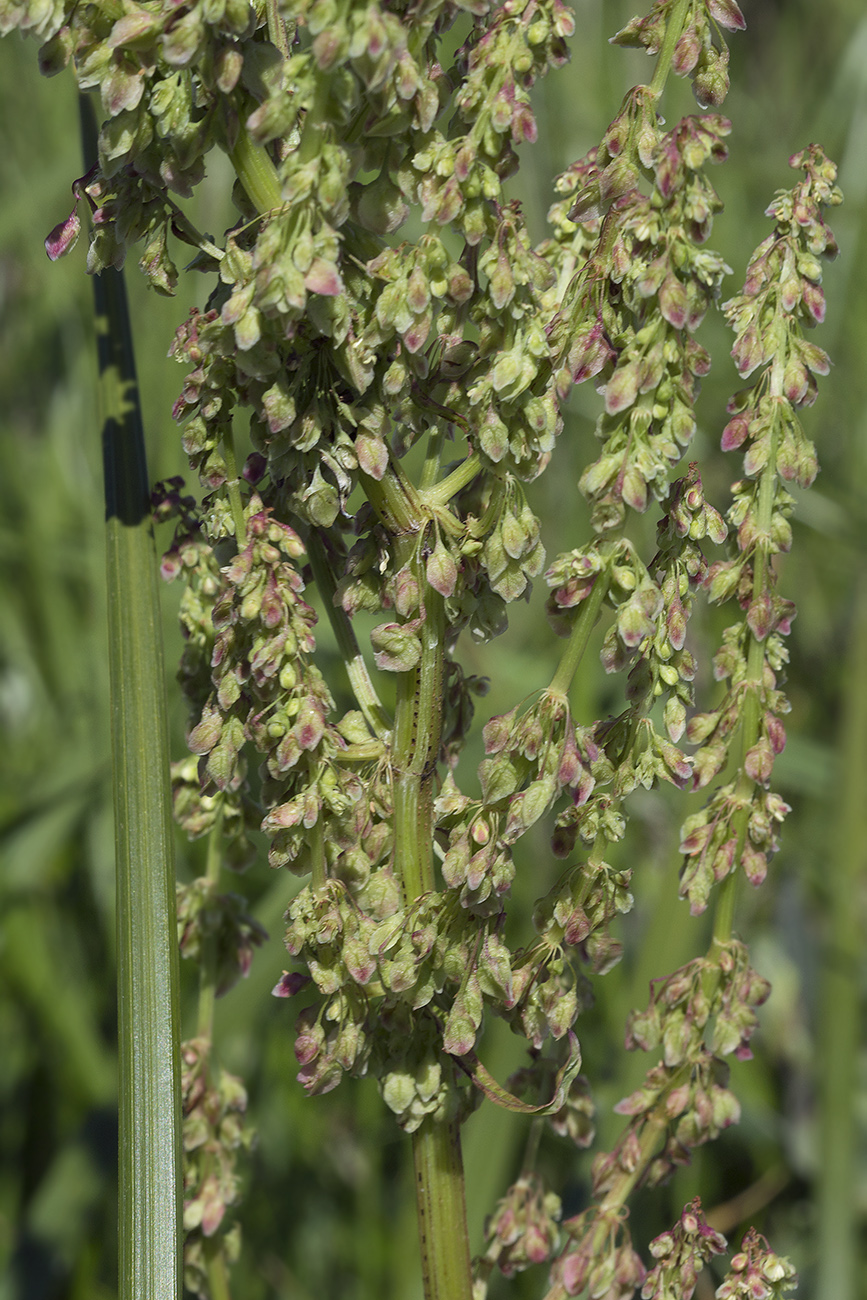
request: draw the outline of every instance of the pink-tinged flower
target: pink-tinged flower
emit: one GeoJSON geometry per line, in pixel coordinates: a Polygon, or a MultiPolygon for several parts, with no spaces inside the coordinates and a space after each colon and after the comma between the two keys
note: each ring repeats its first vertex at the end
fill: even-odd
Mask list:
{"type": "Polygon", "coordinates": [[[51,261],[55,261],[64,256],[74,248],[80,235],[81,223],[77,215],[77,202],[68,217],[53,228],[44,242],[46,252],[51,261]]]}
{"type": "Polygon", "coordinates": [[[280,998],[290,998],[309,986],[312,982],[310,975],[299,972],[284,972],[281,978],[272,990],[272,996],[280,998]]]}
{"type": "Polygon", "coordinates": [[[736,0],[708,0],[708,12],[720,25],[732,31],[740,31],[746,29],[746,22],[736,0]]]}

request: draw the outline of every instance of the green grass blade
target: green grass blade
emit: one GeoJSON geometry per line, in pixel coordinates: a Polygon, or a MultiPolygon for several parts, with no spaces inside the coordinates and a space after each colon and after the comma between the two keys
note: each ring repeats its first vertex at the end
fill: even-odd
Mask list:
{"type": "Polygon", "coordinates": [[[839,751],[843,760],[843,781],[839,799],[836,860],[827,875],[829,924],[822,984],[818,1065],[821,1120],[820,1158],[818,1179],[817,1300],[853,1300],[859,1292],[856,1169],[857,1152],[856,1087],[861,1015],[858,973],[863,953],[862,917],[857,902],[862,892],[867,828],[864,797],[867,764],[867,585],[863,579],[856,589],[848,669],[842,696],[847,703],[842,715],[839,751]]]}
{"type": "MultiPolygon", "coordinates": [[[[94,279],[105,485],[107,581],[117,888],[119,1062],[120,1300],[173,1300],[180,1296],[182,1280],[179,1001],[168,749],[156,552],[149,511],[149,487],[129,315],[122,273],[109,269],[94,279]]],[[[94,129],[90,104],[82,101],[85,154],[93,157],[94,129]]]]}

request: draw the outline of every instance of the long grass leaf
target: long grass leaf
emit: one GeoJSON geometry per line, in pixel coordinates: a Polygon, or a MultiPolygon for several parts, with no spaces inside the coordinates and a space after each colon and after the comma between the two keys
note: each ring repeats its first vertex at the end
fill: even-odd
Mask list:
{"type": "MultiPolygon", "coordinates": [[[[181,1292],[181,1172],[178,970],[167,732],[156,554],[148,503],[149,488],[129,315],[122,272],[108,269],[94,279],[106,506],[106,543],[114,803],[116,832],[119,1046],[120,1300],[174,1300],[181,1292]]],[[[90,103],[81,101],[85,155],[93,156],[95,130],[90,103]]]]}

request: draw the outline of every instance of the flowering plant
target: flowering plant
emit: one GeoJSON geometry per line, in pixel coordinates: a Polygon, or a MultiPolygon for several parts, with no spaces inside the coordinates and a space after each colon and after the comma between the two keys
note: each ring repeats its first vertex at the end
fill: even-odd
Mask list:
{"type": "MultiPolygon", "coordinates": [[[[777,592],[773,557],[791,547],[789,482],[810,486],[818,463],[800,420],[830,362],[806,332],[824,316],[820,259],[837,251],[822,212],[840,201],[833,165],[815,145],[790,160],[802,177],[767,209],[774,228],[751,259],[742,291],[723,305],[744,387],[731,399],[721,447],[745,457],[725,518],[705,497],[697,462],[678,469],[696,429],[695,400],[711,360],[697,333],[729,270],[707,243],[721,203],[705,171],[726,158],[727,33],[745,26],[736,0],[658,0],[613,38],[655,56],[653,79],[630,90],[598,145],[558,177],[548,237],[536,245],[509,187],[521,146],[536,141],[532,85],[566,61],[575,18],[562,0],[429,0],[408,5],[344,0],[66,5],[0,0],[0,29],[33,32],[46,73],[72,62],[81,90],[98,89],[104,116],[95,164],[75,184],[76,207],[45,241],[50,257],[70,251],[90,210],[89,272],[117,269],[138,245],[142,272],[161,294],[175,291],[177,243],[195,249],[191,267],[209,278],[208,299],[178,327],[171,350],[186,372],[174,412],[202,500],[171,479],[153,492],[154,517],[175,524],[162,576],[184,581],[181,683],[190,706],[189,755],[173,766],[174,815],[190,837],[209,836],[209,874],[179,892],[181,952],[201,961],[204,1007],[244,974],[263,935],[236,894],[220,892],[219,867],[248,865],[261,826],[271,865],[310,879],[289,903],[285,941],[292,962],[274,992],[299,1004],[294,1033],[300,1084],[313,1095],[369,1073],[413,1147],[426,1296],[482,1300],[491,1275],[549,1263],[548,1297],[692,1296],[703,1263],[726,1248],[695,1202],[652,1246],[648,1273],[627,1229],[627,1202],[638,1184],[653,1186],[739,1117],[725,1057],[745,1058],[768,988],[733,929],[737,879],[762,883],[788,807],[770,786],[788,704],[781,689],[794,606],[777,592]],[[618,1108],[626,1123],[613,1149],[592,1159],[592,1202],[562,1223],[560,1200],[529,1161],[489,1219],[486,1251],[472,1266],[466,1228],[459,1126],[484,1096],[585,1149],[595,1137],[590,1082],[581,1072],[580,1015],[589,1002],[588,973],[601,977],[621,956],[614,920],[632,907],[632,871],[620,865],[631,794],[663,784],[710,794],[683,825],[681,894],[694,914],[714,909],[709,951],[653,982],[648,1008],[629,1016],[626,1046],[662,1055],[618,1108]],[[548,620],[564,645],[550,686],[486,722],[476,793],[460,757],[487,682],[461,667],[460,636],[484,642],[506,631],[509,608],[536,580],[548,584],[548,620]],[[571,388],[590,378],[600,394],[597,453],[580,476],[591,534],[550,559],[526,488],[555,461],[571,388]],[[533,910],[534,935],[515,945],[508,919],[520,839],[544,820],[562,874],[533,910]],[[215,146],[232,160],[238,219],[221,244],[197,230],[184,209],[215,146]],[[623,711],[600,719],[575,716],[570,691],[602,617],[601,658],[607,674],[625,674],[623,711]],[[735,610],[712,664],[721,693],[693,711],[698,654],[687,629],[697,599],[735,610]],[[494,1014],[527,1042],[528,1064],[504,1086],[492,1077],[477,1050],[484,1023],[494,1014]],[[331,625],[353,701],[347,710],[318,658],[311,585],[331,625]],[[701,111],[666,130],[660,107],[669,76],[689,77],[701,111]],[[658,514],[655,553],[644,555],[629,522],[650,509],[658,514]],[[249,452],[239,457],[242,415],[249,423],[249,452]],[[355,630],[371,614],[370,653],[355,630]]],[[[186,1285],[206,1296],[237,1250],[235,1152],[249,1142],[243,1086],[215,1065],[208,1010],[184,1050],[186,1285]]],[[[718,1295],[783,1295],[793,1271],[751,1232],[718,1295]]]]}

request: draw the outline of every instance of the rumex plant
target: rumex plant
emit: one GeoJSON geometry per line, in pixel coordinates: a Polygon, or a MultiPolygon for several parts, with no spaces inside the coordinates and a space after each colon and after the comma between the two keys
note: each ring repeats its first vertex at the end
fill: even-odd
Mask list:
{"type": "MultiPolygon", "coordinates": [[[[89,271],[119,267],[133,245],[154,289],[174,292],[178,243],[208,281],[206,302],[179,325],[170,351],[186,370],[174,412],[202,499],[174,478],[154,491],[154,518],[175,525],[162,576],[183,579],[181,684],[190,708],[189,755],[173,766],[174,814],[190,837],[208,836],[207,874],[178,893],[180,951],[201,964],[198,1026],[183,1048],[186,1283],[198,1295],[222,1295],[238,1243],[236,1151],[249,1143],[243,1085],[219,1069],[212,1046],[213,1001],[245,973],[264,934],[219,876],[254,860],[253,830],[266,832],[269,863],[308,880],[288,905],[285,944],[292,961],[274,991],[294,1004],[298,1080],[311,1095],[370,1074],[412,1144],[426,1296],[483,1300],[491,1275],[549,1264],[546,1297],[691,1297],[703,1264],[727,1248],[694,1201],[643,1258],[628,1231],[628,1201],[638,1185],[655,1186],[739,1117],[725,1057],[746,1058],[768,988],[733,927],[738,878],[763,881],[788,807],[770,785],[785,740],[783,680],[794,605],[776,591],[774,557],[791,547],[789,481],[808,488],[818,465],[799,418],[830,362],[805,332],[824,316],[820,260],[837,252],[822,211],[840,202],[833,165],[815,144],[790,160],[802,177],[768,207],[773,230],[751,259],[742,291],[723,304],[744,389],[732,396],[721,448],[744,456],[725,516],[706,499],[697,462],[681,465],[696,427],[695,398],[711,360],[698,335],[729,270],[707,243],[721,205],[706,170],[726,158],[727,33],[745,25],[735,0],[660,0],[613,37],[656,58],[651,81],[630,90],[598,145],[556,179],[547,239],[535,244],[508,181],[537,132],[530,92],[538,77],[565,64],[575,17],[561,0],[370,2],[37,5],[0,0],[0,27],[35,33],[46,73],[72,62],[81,90],[98,89],[104,116],[97,164],[75,182],[76,207],[46,241],[51,257],[70,250],[90,210],[89,271]],[[594,1141],[592,1081],[581,1075],[580,1014],[622,951],[613,922],[632,907],[632,869],[623,866],[631,793],[664,784],[709,795],[681,829],[683,906],[714,913],[709,951],[652,983],[648,1007],[629,1016],[626,1046],[656,1055],[642,1084],[616,1107],[626,1122],[612,1150],[591,1157],[592,1200],[567,1221],[532,1158],[544,1123],[582,1151],[594,1141]],[[547,616],[563,647],[550,685],[485,723],[477,789],[460,756],[487,683],[461,667],[461,634],[483,643],[506,631],[509,604],[528,595],[533,580],[548,584],[547,616]],[[482,1098],[533,1118],[525,1168],[490,1216],[484,1253],[470,1265],[459,1126],[482,1098]],[[579,477],[591,534],[549,560],[526,487],[555,461],[571,387],[592,378],[601,397],[596,452],[579,477]],[[562,869],[517,945],[507,922],[522,837],[543,821],[562,869]],[[222,242],[198,232],[184,208],[215,146],[232,160],[238,218],[222,242]],[[575,717],[569,694],[592,642],[608,674],[625,674],[624,709],[614,717],[575,717]],[[711,665],[718,688],[694,711],[699,652],[687,629],[697,599],[734,610],[711,665]],[[527,1064],[505,1085],[493,1078],[476,1049],[492,1014],[527,1042],[527,1064]],[[688,77],[702,111],[666,128],[659,108],[670,75],[688,77]],[[329,619],[346,680],[323,676],[310,588],[329,619]],[[659,516],[652,554],[629,523],[648,510],[659,516]],[[369,653],[358,616],[374,616],[369,653]]],[[[751,1230],[717,1295],[783,1296],[794,1270],[751,1230]]]]}

